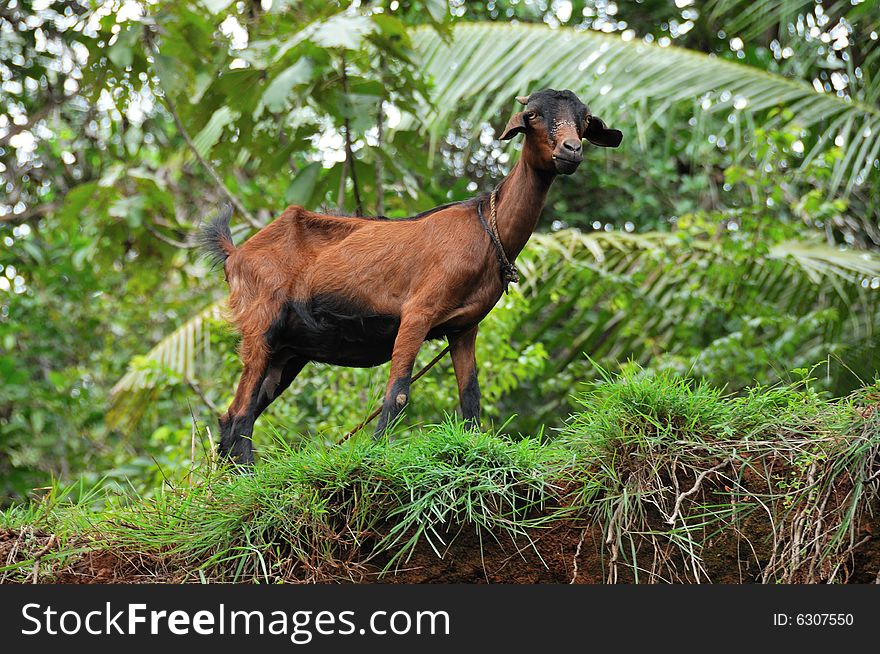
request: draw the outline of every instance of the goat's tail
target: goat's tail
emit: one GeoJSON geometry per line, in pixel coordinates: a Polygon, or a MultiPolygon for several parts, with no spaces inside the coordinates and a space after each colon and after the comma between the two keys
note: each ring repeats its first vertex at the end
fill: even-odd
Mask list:
{"type": "Polygon", "coordinates": [[[226,203],[215,218],[202,229],[198,237],[199,244],[207,256],[217,265],[225,264],[228,257],[235,252],[236,248],[233,241],[230,225],[233,210],[231,203],[226,203]]]}

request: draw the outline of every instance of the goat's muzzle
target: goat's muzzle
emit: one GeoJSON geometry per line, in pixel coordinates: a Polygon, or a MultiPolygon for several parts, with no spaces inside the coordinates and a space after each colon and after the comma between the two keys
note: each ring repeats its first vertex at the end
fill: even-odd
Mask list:
{"type": "Polygon", "coordinates": [[[568,138],[558,145],[553,154],[553,160],[558,173],[566,175],[572,174],[576,170],[583,159],[582,150],[582,145],[580,139],[568,138]]]}

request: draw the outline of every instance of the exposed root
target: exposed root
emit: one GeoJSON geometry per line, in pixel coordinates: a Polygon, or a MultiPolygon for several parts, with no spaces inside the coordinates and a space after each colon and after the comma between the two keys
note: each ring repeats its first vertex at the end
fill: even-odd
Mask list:
{"type": "Polygon", "coordinates": [[[573,574],[571,579],[570,584],[575,584],[578,574],[578,560],[580,556],[582,547],[587,531],[586,529],[582,529],[575,553],[573,559],[573,574]]]}

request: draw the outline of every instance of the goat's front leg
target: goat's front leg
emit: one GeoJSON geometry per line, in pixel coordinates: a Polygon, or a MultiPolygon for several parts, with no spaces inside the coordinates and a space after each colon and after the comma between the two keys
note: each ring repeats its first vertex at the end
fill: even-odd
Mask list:
{"type": "Polygon", "coordinates": [[[462,416],[468,426],[474,429],[479,429],[480,423],[480,405],[481,397],[475,355],[475,343],[478,331],[478,325],[456,337],[450,339],[450,352],[457,382],[462,416]]]}
{"type": "Polygon", "coordinates": [[[392,354],[391,370],[381,411],[374,438],[380,438],[387,428],[399,415],[409,401],[412,372],[416,356],[431,326],[430,316],[424,314],[410,314],[402,317],[392,354]]]}

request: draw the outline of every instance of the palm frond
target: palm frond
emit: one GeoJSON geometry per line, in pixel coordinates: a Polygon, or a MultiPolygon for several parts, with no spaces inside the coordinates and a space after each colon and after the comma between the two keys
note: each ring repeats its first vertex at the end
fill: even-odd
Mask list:
{"type": "MultiPolygon", "coordinates": [[[[475,128],[512,104],[512,97],[545,86],[572,89],[602,117],[620,117],[637,113],[640,126],[662,123],[674,104],[689,103],[698,115],[714,114],[726,119],[731,116],[748,130],[754,116],[766,128],[795,126],[814,131],[817,139],[804,158],[810,162],[843,135],[845,151],[831,179],[831,191],[842,188],[847,192],[867,179],[873,168],[880,130],[880,108],[872,104],[819,92],[807,82],[683,48],[662,46],[596,32],[522,24],[472,23],[457,25],[449,42],[428,28],[413,31],[413,45],[421,56],[425,72],[433,78],[432,108],[423,119],[436,139],[460,114],[462,105],[472,107],[465,120],[475,128]],[[769,109],[788,108],[793,117],[784,117],[784,112],[769,113],[769,109]]],[[[726,120],[719,121],[719,129],[731,128],[726,120]]]]}
{"type": "Polygon", "coordinates": [[[673,233],[630,234],[563,230],[553,234],[535,234],[520,267],[524,278],[521,289],[528,300],[529,311],[522,315],[516,333],[521,344],[541,341],[551,357],[541,390],[527,389],[527,393],[548,398],[539,415],[534,416],[537,425],[552,420],[566,402],[574,379],[588,379],[594,373],[584,355],[609,370],[630,359],[645,364],[659,357],[683,355],[692,363],[695,341],[708,337],[704,352],[723,346],[731,322],[754,320],[798,325],[799,321],[820,321],[792,337],[803,348],[793,353],[771,352],[779,364],[811,365],[833,353],[844,366],[863,369],[880,367],[880,352],[864,359],[864,343],[877,339],[875,325],[880,315],[880,255],[842,250],[817,242],[788,241],[774,246],[769,252],[746,261],[731,256],[720,243],[706,241],[686,242],[673,233]],[[747,308],[766,307],[756,316],[742,315],[747,308]]]}
{"type": "MultiPolygon", "coordinates": [[[[876,34],[880,27],[880,6],[875,2],[859,2],[852,0],[837,0],[819,5],[812,0],[710,0],[706,11],[710,20],[722,25],[727,33],[762,43],[771,35],[775,35],[779,43],[792,45],[795,55],[789,59],[789,68],[803,70],[802,54],[816,58],[816,66],[827,67],[824,50],[816,47],[816,37],[803,38],[805,33],[821,20],[827,20],[822,28],[828,33],[840,25],[851,31],[846,48],[838,61],[838,65],[847,69],[851,84],[848,92],[863,101],[876,106],[880,97],[880,77],[878,69],[880,62],[880,50],[876,46],[876,34]],[[800,26],[801,32],[791,27],[800,26]]],[[[826,38],[822,34],[818,40],[822,42],[826,38]]]]}
{"type": "Polygon", "coordinates": [[[772,247],[767,258],[787,260],[801,268],[817,284],[833,276],[854,284],[870,283],[878,274],[878,255],[873,252],[835,248],[823,243],[812,241],[789,240],[772,247]]]}
{"type": "Polygon", "coordinates": [[[707,15],[711,21],[723,21],[725,29],[729,34],[751,39],[759,37],[770,30],[779,32],[787,23],[795,21],[800,14],[815,7],[816,3],[812,0],[711,0],[707,5],[707,15]]]}
{"type": "MultiPolygon", "coordinates": [[[[750,39],[759,37],[770,30],[775,30],[783,37],[787,36],[787,24],[796,22],[798,17],[815,10],[817,3],[813,0],[711,0],[707,5],[707,15],[711,20],[722,21],[727,32],[750,39]]],[[[844,18],[850,23],[855,24],[866,34],[880,25],[880,15],[876,3],[868,2],[854,2],[850,0],[836,0],[823,7],[823,13],[834,18],[844,18]]]]}
{"type": "Polygon", "coordinates": [[[134,422],[142,415],[145,406],[156,388],[166,385],[169,376],[187,382],[196,381],[200,360],[206,359],[210,354],[211,325],[222,319],[223,301],[218,301],[207,306],[161,340],[147,353],[131,361],[127,373],[111,388],[111,403],[107,413],[107,422],[112,427],[117,427],[125,421],[134,422]]]}

